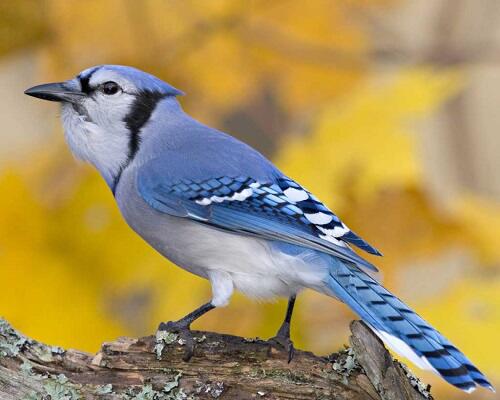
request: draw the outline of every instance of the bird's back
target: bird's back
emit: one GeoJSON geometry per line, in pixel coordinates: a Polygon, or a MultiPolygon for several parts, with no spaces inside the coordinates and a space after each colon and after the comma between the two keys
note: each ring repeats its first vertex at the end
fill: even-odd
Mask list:
{"type": "Polygon", "coordinates": [[[214,177],[225,176],[239,176],[243,175],[252,176],[255,180],[269,181],[280,175],[280,171],[266,158],[256,150],[246,144],[227,134],[202,124],[183,112],[174,98],[167,98],[158,104],[150,119],[141,132],[141,146],[136,158],[132,164],[138,167],[154,159],[163,164],[161,180],[166,181],[176,181],[182,179],[202,179],[208,176],[214,177]]]}

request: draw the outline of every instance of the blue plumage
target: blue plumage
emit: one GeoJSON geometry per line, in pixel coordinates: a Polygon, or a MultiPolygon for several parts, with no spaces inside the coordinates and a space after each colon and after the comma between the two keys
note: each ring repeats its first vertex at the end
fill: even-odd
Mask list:
{"type": "MultiPolygon", "coordinates": [[[[173,198],[177,198],[175,215],[179,215],[179,209],[186,208],[185,216],[201,220],[205,223],[235,232],[258,235],[271,240],[286,241],[291,244],[329,252],[336,257],[328,257],[329,269],[328,278],[324,281],[333,295],[346,303],[387,343],[397,351],[401,352],[422,368],[433,370],[451,384],[466,391],[474,389],[477,384],[488,388],[492,386],[483,374],[458,350],[451,343],[406,305],[359,267],[375,268],[349,250],[329,243],[322,249],[319,245],[317,227],[303,217],[305,211],[327,211],[326,207],[316,206],[317,200],[313,196],[303,209],[299,208],[302,202],[291,202],[284,193],[287,187],[303,188],[288,178],[282,176],[273,183],[261,184],[249,177],[220,177],[198,182],[183,180],[166,188],[160,185],[152,192],[149,187],[139,185],[139,190],[151,205],[165,212],[173,212],[157,205],[157,201],[171,204],[173,198]],[[231,196],[253,186],[252,194],[243,200],[227,200],[231,196]],[[390,342],[398,339],[407,345],[416,355],[411,354],[390,342]],[[213,199],[219,196],[219,202],[215,201],[201,205],[204,199],[213,199]]],[[[370,246],[349,230],[341,239],[361,246],[370,246]]],[[[336,217],[331,220],[339,226],[342,222],[336,217]]],[[[317,256],[324,262],[325,254],[317,256]]]]}
{"type": "MultiPolygon", "coordinates": [[[[333,238],[334,242],[322,238],[323,234],[318,228],[332,229],[336,226],[341,226],[341,221],[315,198],[310,198],[306,201],[293,201],[285,193],[291,185],[308,193],[292,180],[283,176],[267,182],[259,182],[253,178],[241,176],[233,177],[226,176],[193,181],[185,178],[172,183],[162,182],[161,178],[152,180],[150,176],[159,177],[154,169],[162,167],[162,163],[153,162],[148,164],[138,173],[138,189],[145,200],[154,208],[177,216],[189,217],[220,228],[235,232],[250,234],[270,239],[277,239],[324,251],[348,261],[355,262],[373,271],[378,271],[373,265],[360,257],[342,242],[343,237],[333,238]],[[324,225],[315,224],[304,216],[319,212],[332,217],[331,221],[324,225]]],[[[352,237],[356,237],[359,243],[365,247],[370,246],[360,238],[348,230],[352,237]]]]}
{"type": "Polygon", "coordinates": [[[81,83],[85,83],[81,86],[89,85],[88,81],[98,69],[101,73],[108,71],[119,74],[123,78],[128,80],[134,83],[134,87],[141,91],[159,92],[160,93],[169,96],[174,96],[183,95],[184,93],[153,75],[144,72],[129,66],[115,65],[101,65],[86,69],[79,74],[77,78],[81,83]]]}
{"type": "Polygon", "coordinates": [[[213,292],[213,299],[185,317],[167,326],[185,334],[195,319],[213,308],[226,305],[235,288],[255,297],[289,296],[289,311],[277,336],[290,344],[289,325],[296,294],[306,287],[338,298],[352,308],[387,344],[422,368],[430,369],[458,388],[469,392],[478,385],[493,389],[485,377],[457,348],[377,281],[372,274],[377,269],[352,250],[350,243],[371,254],[380,255],[377,250],[352,231],[324,204],[295,181],[285,175],[260,153],[229,135],[201,124],[183,112],[176,98],[183,92],[151,75],[130,67],[106,65],[87,69],[70,81],[40,85],[25,91],[32,96],[62,103],[62,115],[68,144],[77,156],[90,162],[99,170],[115,195],[120,210],[131,227],[163,255],[189,271],[210,280],[213,292]]]}
{"type": "MultiPolygon", "coordinates": [[[[353,244],[371,254],[382,255],[377,250],[349,229],[344,229],[341,220],[309,192],[289,178],[282,176],[277,179],[275,183],[266,184],[258,182],[251,177],[225,177],[210,178],[203,181],[192,181],[185,179],[171,185],[171,192],[181,198],[198,202],[215,197],[224,198],[229,198],[233,195],[246,189],[250,189],[252,193],[243,203],[228,203],[223,206],[237,209],[249,207],[253,212],[280,216],[284,214],[294,223],[300,224],[308,234],[315,235],[319,240],[323,234],[319,227],[329,231],[339,227],[347,231],[339,235],[335,238],[353,244]],[[315,224],[306,218],[304,214],[313,214],[321,212],[331,217],[331,221],[322,225],[315,224]],[[291,188],[301,191],[309,197],[301,201],[294,201],[284,193],[291,188]]],[[[149,196],[146,188],[145,197],[149,196]]],[[[329,246],[331,244],[323,243],[329,246]]]]}
{"type": "Polygon", "coordinates": [[[431,369],[453,385],[465,391],[471,391],[478,385],[492,389],[491,385],[483,374],[457,349],[445,338],[399,299],[382,286],[374,279],[363,272],[356,265],[345,263],[337,259],[332,258],[329,276],[327,282],[333,293],[352,308],[387,343],[395,350],[405,355],[422,368],[431,369]],[[401,349],[401,343],[407,344],[414,353],[414,355],[401,349]]]}

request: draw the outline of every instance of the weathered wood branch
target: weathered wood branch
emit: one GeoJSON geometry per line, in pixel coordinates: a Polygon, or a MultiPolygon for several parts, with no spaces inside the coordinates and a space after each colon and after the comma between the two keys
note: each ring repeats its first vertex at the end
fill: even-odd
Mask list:
{"type": "Polygon", "coordinates": [[[137,339],[121,338],[113,342],[103,344],[101,351],[95,355],[48,346],[27,338],[13,329],[6,321],[0,319],[0,398],[5,400],[34,399],[52,400],[99,399],[141,399],[145,400],[180,399],[346,399],[376,399],[419,400],[431,397],[420,382],[395,360],[390,355],[376,336],[362,322],[354,321],[351,325],[351,347],[327,357],[319,357],[308,352],[296,351],[295,357],[289,365],[285,351],[273,347],[264,341],[206,332],[195,332],[197,344],[194,357],[188,362],[183,362],[184,349],[182,341],[176,335],[167,333],[137,339]]]}

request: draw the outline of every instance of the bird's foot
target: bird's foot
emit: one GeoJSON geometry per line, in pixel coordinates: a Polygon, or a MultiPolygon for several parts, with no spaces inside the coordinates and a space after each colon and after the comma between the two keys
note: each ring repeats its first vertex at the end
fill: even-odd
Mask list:
{"type": "Polygon", "coordinates": [[[290,323],[284,322],[275,336],[269,339],[268,341],[271,345],[271,346],[284,348],[288,355],[288,364],[292,361],[295,353],[295,349],[292,341],[290,337],[290,323]]]}
{"type": "Polygon", "coordinates": [[[195,341],[191,330],[189,324],[187,324],[181,320],[179,321],[175,321],[163,322],[159,324],[158,330],[177,334],[182,341],[185,348],[185,352],[183,358],[184,361],[187,362],[191,359],[194,354],[195,346],[195,341]]]}

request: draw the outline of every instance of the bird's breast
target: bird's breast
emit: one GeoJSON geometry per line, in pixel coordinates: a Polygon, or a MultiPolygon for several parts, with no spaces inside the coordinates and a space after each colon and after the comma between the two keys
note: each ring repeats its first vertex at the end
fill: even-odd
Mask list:
{"type": "MultiPolygon", "coordinates": [[[[236,289],[251,297],[264,299],[273,297],[288,296],[306,286],[321,285],[323,267],[316,269],[300,256],[292,256],[283,252],[270,241],[249,236],[230,233],[184,218],[172,216],[154,210],[144,201],[136,189],[134,174],[126,170],[119,183],[115,194],[119,208],[130,227],[160,253],[179,266],[199,276],[207,278],[211,270],[219,270],[230,274],[236,289]]],[[[304,248],[304,252],[310,252],[304,248]]]]}

